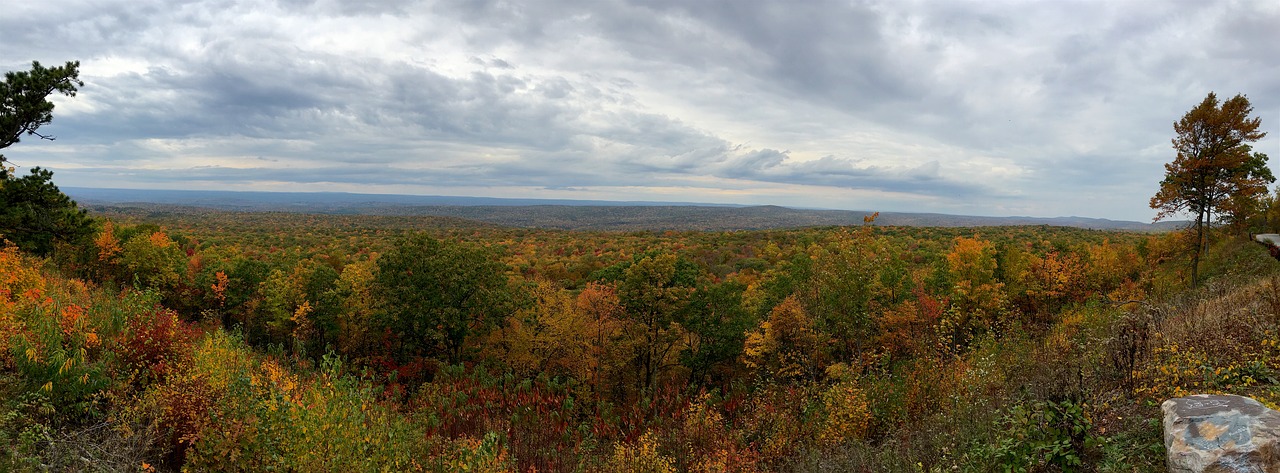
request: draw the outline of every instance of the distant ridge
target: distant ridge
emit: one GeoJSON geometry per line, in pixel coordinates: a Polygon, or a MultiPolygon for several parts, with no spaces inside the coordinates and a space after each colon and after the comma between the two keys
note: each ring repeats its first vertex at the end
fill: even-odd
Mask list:
{"type": "MultiPolygon", "coordinates": [[[[452,217],[513,227],[583,230],[633,231],[638,230],[748,230],[861,224],[868,211],[797,209],[773,205],[757,206],[669,202],[632,202],[556,199],[510,199],[500,198],[371,194],[211,191],[102,189],[69,187],[62,190],[90,209],[108,210],[112,208],[170,208],[191,207],[248,212],[279,211],[305,213],[452,217]]],[[[1184,226],[1186,222],[1163,222],[1158,224],[1079,217],[1001,217],[969,216],[927,213],[882,212],[875,224],[888,226],[978,227],[987,226],[1044,225],[1097,229],[1160,232],[1184,226]]]]}

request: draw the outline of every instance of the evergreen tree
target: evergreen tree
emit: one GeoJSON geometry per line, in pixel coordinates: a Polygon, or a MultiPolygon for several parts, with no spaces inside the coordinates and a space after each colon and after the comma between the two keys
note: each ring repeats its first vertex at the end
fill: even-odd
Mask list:
{"type": "Polygon", "coordinates": [[[0,235],[25,250],[43,256],[50,255],[58,242],[80,242],[87,243],[94,233],[93,223],[84,210],[79,209],[74,201],[64,194],[51,182],[53,172],[37,167],[32,169],[30,174],[21,178],[0,181],[0,235]]]}

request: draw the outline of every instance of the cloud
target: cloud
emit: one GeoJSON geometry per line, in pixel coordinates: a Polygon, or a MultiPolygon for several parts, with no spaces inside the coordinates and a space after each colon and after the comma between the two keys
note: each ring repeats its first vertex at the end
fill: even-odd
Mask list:
{"type": "Polygon", "coordinates": [[[1255,147],[1276,157],[1279,89],[1280,9],[1265,2],[1214,3],[860,2],[546,0],[469,2],[292,0],[57,0],[47,4],[19,3],[0,12],[7,47],[0,51],[0,67],[23,70],[33,58],[51,64],[79,58],[86,85],[75,99],[60,98],[49,131],[60,136],[56,143],[23,143],[4,152],[17,163],[50,166],[67,185],[95,185],[108,179],[146,187],[231,186],[270,189],[394,189],[400,192],[539,192],[538,197],[624,194],[630,199],[725,201],[890,210],[1150,218],[1146,203],[1169,158],[1170,124],[1209,92],[1248,94],[1272,135],[1255,147]]]}

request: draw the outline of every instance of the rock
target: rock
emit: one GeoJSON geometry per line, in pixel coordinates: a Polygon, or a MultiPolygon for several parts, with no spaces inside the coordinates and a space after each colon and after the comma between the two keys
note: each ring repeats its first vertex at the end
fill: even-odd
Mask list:
{"type": "Polygon", "coordinates": [[[1280,412],[1267,408],[1252,398],[1230,395],[1194,395],[1165,401],[1162,406],[1164,417],[1164,440],[1167,451],[1167,465],[1170,473],[1235,472],[1280,473],[1280,412]]]}

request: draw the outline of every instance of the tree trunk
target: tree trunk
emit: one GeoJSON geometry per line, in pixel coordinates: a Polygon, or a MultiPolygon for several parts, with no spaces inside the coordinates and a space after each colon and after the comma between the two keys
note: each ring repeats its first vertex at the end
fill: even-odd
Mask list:
{"type": "Polygon", "coordinates": [[[1197,214],[1196,227],[1196,237],[1195,248],[1193,254],[1191,285],[1193,287],[1198,286],[1198,266],[1201,258],[1202,244],[1204,237],[1204,211],[1202,210],[1197,214]]]}

